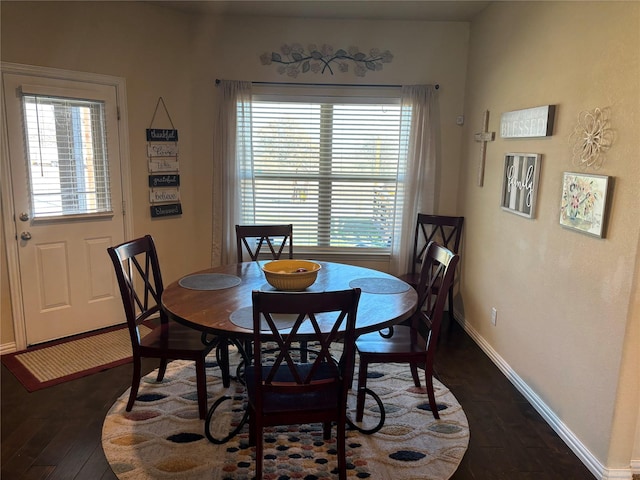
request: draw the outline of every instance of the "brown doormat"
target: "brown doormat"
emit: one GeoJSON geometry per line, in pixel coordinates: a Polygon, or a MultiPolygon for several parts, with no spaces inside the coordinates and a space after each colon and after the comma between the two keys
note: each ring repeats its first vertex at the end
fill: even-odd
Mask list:
{"type": "MultiPolygon", "coordinates": [[[[132,350],[128,329],[124,326],[117,326],[101,330],[35,346],[22,351],[1,356],[2,362],[16,377],[29,392],[38,390],[82,377],[127,363],[132,360],[132,350]]],[[[151,330],[147,326],[140,325],[140,335],[144,336],[151,330]]]]}

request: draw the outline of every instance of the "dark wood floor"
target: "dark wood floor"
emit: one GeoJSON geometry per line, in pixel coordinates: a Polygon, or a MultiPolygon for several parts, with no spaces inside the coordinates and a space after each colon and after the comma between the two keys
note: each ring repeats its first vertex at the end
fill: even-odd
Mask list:
{"type": "MultiPolygon", "coordinates": [[[[454,324],[451,334],[441,345],[437,367],[439,379],[449,387],[465,410],[470,426],[470,441],[468,450],[452,480],[530,480],[590,480],[594,478],[579,460],[458,325],[454,324]]],[[[104,417],[113,403],[129,386],[132,365],[123,365],[97,374],[29,394],[3,365],[1,375],[1,464],[0,479],[5,480],[73,480],[117,479],[106,462],[101,446],[101,430],[104,417]]],[[[145,362],[144,367],[147,372],[155,369],[156,363],[145,362]]]]}

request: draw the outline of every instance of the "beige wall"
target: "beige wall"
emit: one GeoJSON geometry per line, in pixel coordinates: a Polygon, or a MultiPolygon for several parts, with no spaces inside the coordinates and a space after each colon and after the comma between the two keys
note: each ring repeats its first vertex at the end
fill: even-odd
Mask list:
{"type": "MultiPolygon", "coordinates": [[[[470,25],[455,23],[250,19],[239,20],[189,16],[143,3],[115,2],[5,2],[1,3],[1,57],[4,61],[123,76],[127,83],[134,234],[152,233],[156,238],[167,282],[189,271],[209,266],[213,211],[222,212],[223,204],[210,205],[219,184],[211,159],[215,78],[267,81],[288,81],[259,63],[259,54],[288,42],[326,42],[336,47],[382,48],[392,50],[395,59],[380,72],[360,79],[349,74],[303,81],[388,84],[439,83],[442,131],[439,212],[466,216],[458,313],[553,411],[604,466],[628,469],[630,457],[638,459],[638,320],[637,267],[640,221],[637,207],[640,182],[638,155],[639,3],[592,2],[544,3],[497,2],[470,25]],[[567,140],[580,110],[610,106],[617,140],[601,173],[617,178],[607,238],[602,241],[563,229],[557,224],[562,171],[573,170],[567,140]],[[144,134],[159,96],[163,97],[180,136],[183,217],[158,220],[149,219],[144,134]],[[478,146],[473,140],[485,109],[491,110],[490,130],[498,131],[500,113],[545,104],[558,104],[554,136],[537,140],[497,140],[488,145],[484,188],[475,185],[478,146]],[[499,210],[503,154],[514,151],[544,154],[536,219],[528,220],[499,210]],[[490,326],[490,308],[498,308],[498,326],[490,326]],[[455,125],[455,116],[465,113],[466,123],[462,128],[455,125]]],[[[12,342],[11,318],[7,318],[6,257],[2,257],[1,343],[12,342]]]]}
{"type": "MultiPolygon", "coordinates": [[[[194,121],[192,100],[198,95],[192,90],[191,49],[192,38],[188,16],[142,3],[128,2],[2,2],[1,57],[3,61],[118,76],[126,79],[129,134],[130,175],[133,194],[133,205],[127,210],[133,217],[134,237],[149,233],[156,239],[165,281],[173,281],[188,272],[208,267],[210,263],[211,201],[210,129],[205,132],[193,128],[194,121]],[[145,129],[149,127],[159,97],[163,98],[173,123],[179,132],[181,191],[183,216],[151,220],[149,210],[145,129]]],[[[1,337],[2,344],[13,341],[12,318],[4,314],[9,297],[3,281],[1,337]]],[[[153,127],[166,128],[171,124],[160,108],[153,127]]],[[[199,105],[201,109],[211,102],[205,100],[199,105]]],[[[6,262],[3,256],[3,276],[6,270],[6,262]]]]}
{"type": "MultiPolygon", "coordinates": [[[[124,77],[127,84],[131,172],[134,200],[133,210],[134,236],[150,232],[156,238],[166,281],[171,281],[190,271],[207,267],[211,264],[212,214],[212,197],[219,194],[219,178],[213,176],[211,132],[213,128],[214,82],[216,78],[262,81],[286,81],[291,79],[276,74],[275,69],[260,65],[259,56],[265,49],[277,49],[285,42],[314,43],[328,42],[337,48],[354,45],[364,49],[374,48],[389,49],[396,57],[382,72],[361,79],[351,74],[311,78],[311,82],[404,84],[419,83],[441,83],[440,102],[443,120],[442,149],[446,162],[440,170],[443,185],[457,181],[460,155],[460,128],[455,125],[455,118],[462,110],[469,25],[457,23],[392,22],[346,22],[281,19],[225,19],[181,14],[167,8],[132,2],[2,2],[2,61],[100,73],[124,77]],[[144,130],[148,127],[159,96],[164,99],[174,124],[179,131],[182,217],[151,220],[149,214],[144,130]]],[[[457,196],[454,188],[440,190],[439,202],[442,213],[456,213],[457,196]]],[[[11,318],[2,315],[2,344],[13,341],[11,318]]],[[[224,205],[217,196],[216,213],[219,218],[224,205]]],[[[8,290],[2,288],[3,309],[8,301],[8,290]]],[[[386,263],[376,263],[369,266],[386,270],[386,263]]]]}
{"type": "MultiPolygon", "coordinates": [[[[213,36],[209,27],[211,19],[204,19],[197,31],[202,35],[199,43],[210,56],[201,62],[210,65],[210,86],[215,78],[259,81],[364,84],[412,84],[437,83],[441,85],[439,92],[440,109],[442,113],[442,149],[443,161],[438,173],[440,180],[437,185],[457,184],[459,174],[460,142],[461,129],[455,123],[455,118],[462,110],[469,26],[465,23],[350,21],[272,18],[230,18],[220,24],[213,36]],[[327,43],[336,49],[356,46],[362,49],[378,48],[391,51],[394,57],[392,62],[384,65],[383,70],[357,78],[352,71],[343,74],[334,68],[334,75],[307,75],[293,78],[277,74],[276,65],[262,66],[258,57],[264,52],[279,51],[282,44],[295,42],[302,45],[327,43]]],[[[440,213],[457,214],[457,191],[451,188],[439,188],[437,205],[440,213]]],[[[384,270],[388,269],[388,262],[373,264],[360,261],[359,264],[384,270]]],[[[218,202],[218,208],[224,208],[224,202],[218,202]]]]}
{"type": "Polygon", "coordinates": [[[462,210],[466,218],[462,273],[462,303],[465,321],[491,346],[603,464],[612,468],[629,468],[638,414],[638,322],[636,269],[640,222],[638,203],[640,188],[639,138],[640,4],[635,2],[496,2],[472,22],[465,107],[464,155],[460,188],[462,210]],[[616,177],[606,239],[598,239],[561,228],[558,223],[562,173],[575,170],[568,141],[581,111],[609,107],[616,138],[603,167],[595,173],[616,177]],[[498,132],[501,112],[551,104],[558,105],[553,137],[540,139],[497,139],[488,145],[484,187],[475,186],[479,146],[472,140],[485,108],[491,111],[490,130],[498,132]],[[536,219],[530,220],[503,211],[499,208],[504,154],[510,152],[543,153],[536,219]],[[490,324],[490,307],[498,308],[497,326],[490,324]],[[629,368],[625,382],[621,383],[623,368],[629,368]]]}

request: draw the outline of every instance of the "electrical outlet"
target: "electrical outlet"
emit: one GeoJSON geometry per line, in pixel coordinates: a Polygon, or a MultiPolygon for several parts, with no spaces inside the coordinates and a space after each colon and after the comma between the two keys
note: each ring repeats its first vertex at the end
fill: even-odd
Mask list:
{"type": "Polygon", "coordinates": [[[497,321],[497,309],[494,307],[492,307],[491,312],[491,322],[493,326],[495,326],[497,321]]]}

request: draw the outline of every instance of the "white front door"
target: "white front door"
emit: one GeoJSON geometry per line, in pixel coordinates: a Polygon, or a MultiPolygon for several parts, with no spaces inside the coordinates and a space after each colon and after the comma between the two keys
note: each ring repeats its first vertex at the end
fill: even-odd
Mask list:
{"type": "Polygon", "coordinates": [[[121,299],[114,279],[113,268],[106,251],[107,247],[124,241],[125,229],[116,86],[12,72],[3,68],[2,78],[6,125],[6,147],[13,212],[5,205],[5,214],[13,214],[25,337],[26,344],[31,345],[124,322],[121,299]]]}

